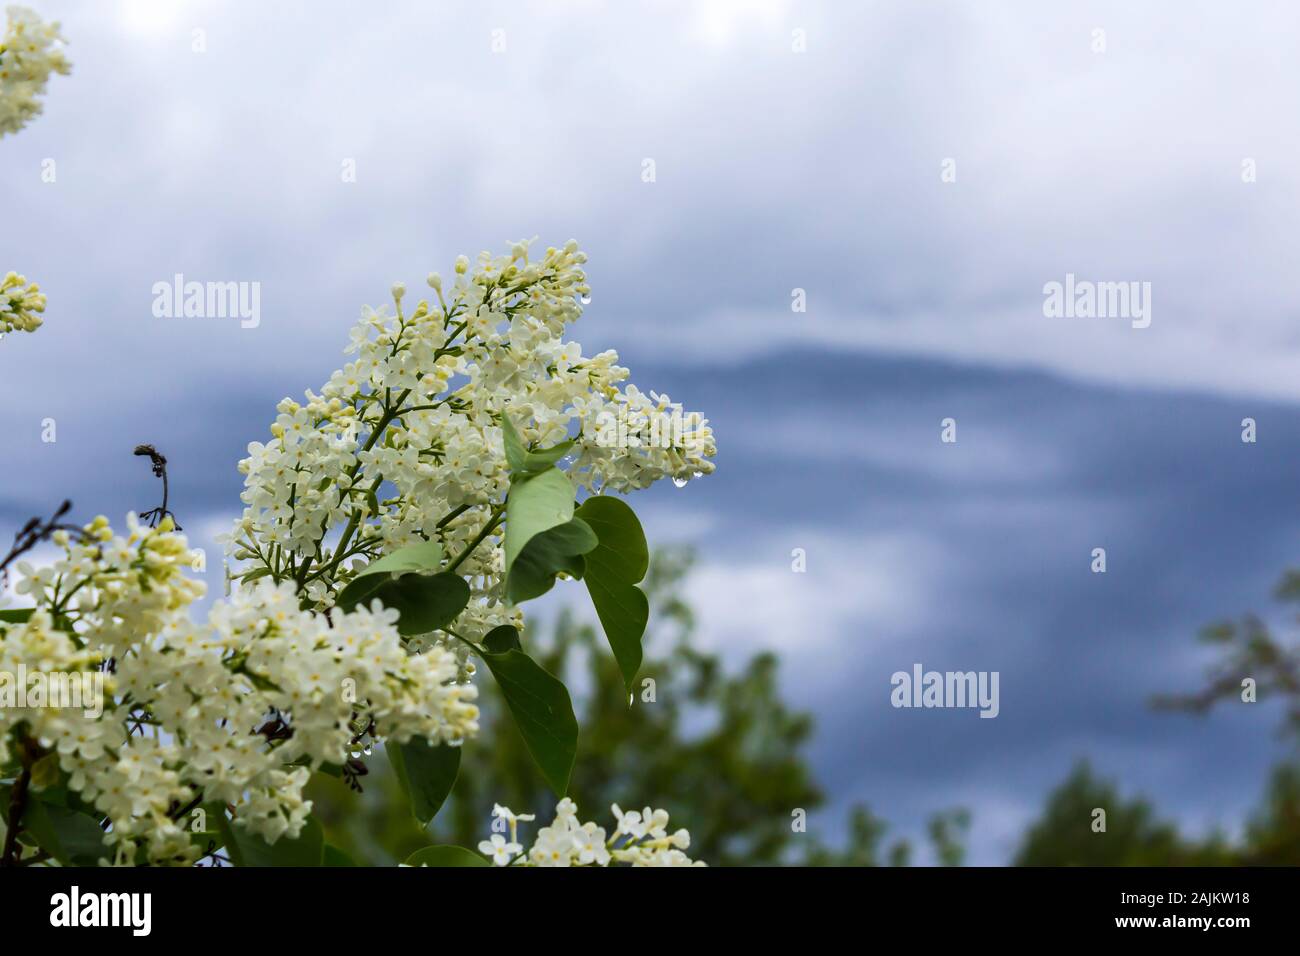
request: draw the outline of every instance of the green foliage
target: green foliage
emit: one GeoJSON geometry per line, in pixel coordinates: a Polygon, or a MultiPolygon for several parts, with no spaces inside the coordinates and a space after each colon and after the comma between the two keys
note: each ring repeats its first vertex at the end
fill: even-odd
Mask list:
{"type": "Polygon", "coordinates": [[[843,849],[831,850],[818,842],[808,854],[804,861],[807,865],[851,867],[908,866],[912,860],[912,846],[908,841],[901,839],[895,841],[886,848],[882,844],[889,825],[876,816],[866,807],[856,806],[850,814],[848,839],[843,849]]]}
{"type": "MultiPolygon", "coordinates": [[[[790,807],[814,810],[824,802],[801,755],[812,728],[808,716],[788,710],[778,695],[776,659],[758,654],[735,674],[727,674],[718,659],[691,647],[693,619],[678,587],[690,564],[684,553],[656,553],[645,584],[655,611],[645,642],[648,656],[643,672],[656,680],[656,701],[628,704],[623,673],[602,651],[596,630],[565,614],[539,656],[547,668],[588,690],[577,700],[584,731],[569,790],[580,806],[596,809],[640,795],[673,808],[674,816],[689,824],[694,840],[691,853],[716,865],[796,862],[822,866],[909,865],[915,856],[907,839],[887,840],[888,825],[861,805],[850,813],[847,841],[833,850],[817,837],[815,825],[806,836],[791,833],[790,807]]],[[[1018,866],[1297,865],[1300,861],[1300,764],[1286,762],[1273,770],[1263,799],[1237,842],[1215,832],[1197,839],[1183,834],[1144,797],[1126,795],[1082,762],[1047,797],[1040,815],[1026,830],[1013,859],[1018,866]],[[1106,833],[1093,832],[1094,809],[1106,810],[1106,833]]],[[[555,801],[537,785],[535,770],[521,737],[487,701],[483,723],[495,746],[466,748],[464,766],[448,804],[431,828],[438,838],[472,847],[485,835],[493,800],[545,814],[555,801]]],[[[1277,640],[1256,617],[1218,626],[1203,635],[1224,654],[1212,670],[1204,692],[1163,702],[1201,712],[1221,700],[1238,699],[1242,674],[1256,675],[1261,689],[1289,700],[1285,726],[1300,730],[1300,686],[1291,675],[1300,673],[1300,649],[1277,640]]],[[[316,777],[314,798],[330,832],[372,863],[399,860],[432,841],[408,816],[386,813],[384,792],[398,786],[391,776],[371,774],[368,794],[352,796],[338,782],[316,777]]],[[[960,865],[970,816],[954,809],[931,817],[927,829],[935,862],[960,865]]],[[[1278,592],[1287,600],[1300,599],[1300,575],[1290,574],[1278,592]]]]}
{"type": "Polygon", "coordinates": [[[435,542],[423,542],[394,552],[368,565],[340,593],[336,604],[340,610],[351,611],[359,604],[378,599],[385,607],[399,610],[398,632],[405,635],[426,633],[449,625],[466,606],[470,597],[470,589],[464,579],[453,573],[428,573],[437,569],[443,557],[442,546],[435,542]]]}
{"type": "Polygon", "coordinates": [[[349,610],[362,601],[368,601],[382,585],[388,582],[396,575],[438,570],[444,552],[439,542],[424,542],[400,549],[371,563],[358,573],[339,595],[337,605],[344,610],[349,610]]]}
{"type": "Polygon", "coordinates": [[[557,796],[563,796],[567,791],[577,749],[578,725],[567,690],[563,684],[520,650],[511,649],[503,653],[486,653],[481,655],[500,687],[519,734],[546,781],[557,796]]]}
{"type": "Polygon", "coordinates": [[[329,867],[354,867],[357,865],[348,854],[336,847],[326,843],[323,853],[322,866],[329,867]]]}
{"type": "Polygon", "coordinates": [[[512,422],[504,413],[501,417],[504,448],[508,466],[514,475],[528,475],[543,472],[555,465],[575,445],[573,440],[563,441],[548,449],[540,450],[530,450],[526,448],[512,422]]]}
{"type": "Polygon", "coordinates": [[[417,867],[421,866],[436,867],[482,867],[491,865],[485,858],[469,850],[458,846],[436,845],[419,850],[409,856],[405,861],[406,866],[417,867]]]}
{"type": "Polygon", "coordinates": [[[965,855],[965,838],[971,824],[971,817],[968,811],[960,809],[938,813],[932,816],[927,824],[927,833],[936,856],[936,861],[939,865],[953,867],[962,865],[965,855]]]}
{"type": "Polygon", "coordinates": [[[553,468],[534,475],[517,476],[512,481],[506,504],[506,530],[504,548],[505,571],[508,575],[518,555],[531,538],[544,531],[572,520],[574,508],[573,489],[566,474],[553,468]]]}
{"type": "MultiPolygon", "coordinates": [[[[28,791],[26,809],[23,818],[23,831],[19,837],[20,842],[43,849],[55,860],[66,866],[92,866],[110,854],[103,842],[104,832],[100,826],[98,817],[87,812],[74,797],[61,788],[41,792],[28,791]]],[[[12,785],[0,785],[0,808],[9,809],[12,792],[12,785]]]]}
{"type": "MultiPolygon", "coordinates": [[[[754,659],[738,676],[725,674],[718,658],[699,653],[692,645],[693,615],[677,593],[690,561],[683,555],[664,554],[650,573],[647,588],[655,595],[654,640],[661,652],[641,670],[655,680],[653,703],[643,699],[649,688],[642,688],[631,707],[621,666],[605,652],[599,630],[566,613],[547,637],[526,635],[525,644],[538,649],[538,661],[572,686],[585,688],[577,707],[583,734],[568,793],[582,808],[597,814],[613,803],[641,800],[668,807],[693,833],[692,855],[715,864],[778,861],[796,836],[791,832],[790,809],[818,805],[822,799],[797,751],[810,738],[811,722],[806,715],[790,713],[778,696],[776,659],[768,654],[754,659]],[[688,724],[708,727],[700,732],[688,732],[688,724]]],[[[555,800],[538,787],[519,735],[494,713],[483,716],[491,725],[492,750],[469,748],[463,774],[453,794],[450,818],[435,820],[434,831],[451,841],[472,846],[482,836],[493,801],[546,815],[555,800]]]]}
{"type": "MultiPolygon", "coordinates": [[[[1163,695],[1152,701],[1157,708],[1203,714],[1222,703],[1241,702],[1245,677],[1254,680],[1256,700],[1273,699],[1284,700],[1286,708],[1282,731],[1300,745],[1300,642],[1280,640],[1268,625],[1257,616],[1250,613],[1238,621],[1221,621],[1202,630],[1200,637],[1203,642],[1217,649],[1218,654],[1201,689],[1192,693],[1163,695]]],[[[1288,605],[1300,605],[1300,571],[1292,570],[1285,572],[1275,589],[1276,600],[1288,605]]]]}
{"type": "Polygon", "coordinates": [[[536,534],[523,547],[512,566],[507,583],[507,598],[515,604],[538,597],[550,590],[558,573],[563,572],[576,579],[581,579],[585,572],[584,555],[597,546],[598,540],[593,530],[581,519],[576,518],[536,534]]]}
{"type": "Polygon", "coordinates": [[[576,512],[594,530],[599,540],[598,546],[585,555],[586,570],[585,582],[605,634],[621,670],[629,695],[642,661],[641,641],[648,623],[649,607],[647,596],[637,585],[645,578],[649,565],[649,551],[642,528],[632,509],[619,499],[602,495],[589,498],[576,512]]]}
{"type": "MultiPolygon", "coordinates": [[[[641,673],[654,679],[655,702],[643,699],[650,689],[643,683],[630,707],[622,668],[606,652],[600,630],[566,613],[546,635],[527,634],[524,643],[546,670],[583,691],[574,698],[582,734],[567,792],[585,812],[597,817],[615,802],[647,801],[666,807],[692,833],[691,855],[715,865],[750,865],[788,862],[824,865],[906,865],[913,855],[909,843],[898,839],[882,851],[878,845],[885,826],[862,807],[853,810],[846,847],[831,850],[811,823],[808,833],[793,833],[791,809],[814,811],[825,802],[803,756],[813,728],[809,715],[791,710],[780,697],[778,660],[771,654],[757,655],[734,671],[694,647],[694,618],[680,591],[692,560],[685,551],[656,552],[644,581],[653,611],[644,643],[648,655],[641,673]]],[[[538,827],[548,820],[557,798],[541,784],[526,741],[492,695],[484,695],[483,733],[492,746],[467,743],[452,796],[426,833],[406,815],[389,812],[399,784],[381,763],[372,763],[363,794],[350,793],[340,782],[316,775],[310,794],[332,840],[362,861],[393,863],[434,842],[473,847],[489,832],[494,801],[538,815],[538,827]]],[[[960,834],[949,825],[954,844],[960,834]]]]}
{"type": "Polygon", "coordinates": [[[1116,866],[1157,865],[1184,857],[1185,851],[1174,825],[1158,820],[1152,805],[1140,798],[1123,800],[1113,782],[1096,778],[1088,763],[1079,763],[1065,781],[1048,796],[1042,817],[1029,828],[1015,857],[1016,866],[1078,865],[1083,866],[1116,866]],[[1097,808],[1105,811],[1106,833],[1093,831],[1094,812],[1097,808]]]}
{"type": "Polygon", "coordinates": [[[1050,794],[1040,818],[1029,828],[1015,858],[1016,865],[1039,866],[1248,866],[1295,865],[1300,862],[1300,766],[1286,762],[1273,770],[1260,809],[1251,817],[1242,840],[1233,842],[1217,831],[1199,839],[1182,835],[1175,824],[1161,820],[1152,804],[1142,797],[1122,798],[1114,782],[1097,777],[1086,763],[1082,763],[1050,794]],[[1106,809],[1106,832],[1092,830],[1095,808],[1106,809]]]}
{"type": "Polygon", "coordinates": [[[519,632],[515,627],[508,625],[502,625],[495,628],[485,636],[482,642],[485,649],[491,653],[500,654],[513,649],[522,649],[519,632]]]}
{"type": "Polygon", "coordinates": [[[405,574],[382,585],[372,596],[380,599],[384,606],[401,612],[396,628],[401,635],[425,634],[449,625],[467,605],[471,592],[466,581],[455,573],[445,572],[433,575],[405,574]]]}
{"type": "Polygon", "coordinates": [[[1244,865],[1261,866],[1300,865],[1300,765],[1285,762],[1274,769],[1261,807],[1251,818],[1246,826],[1245,845],[1239,859],[1244,865]]]}
{"type": "Polygon", "coordinates": [[[282,837],[272,844],[236,825],[223,814],[218,814],[218,820],[230,861],[237,866],[298,867],[315,867],[323,864],[325,849],[322,826],[314,816],[309,817],[297,839],[282,837]]]}
{"type": "Polygon", "coordinates": [[[538,472],[513,475],[506,505],[506,525],[504,551],[507,598],[515,604],[541,595],[550,589],[559,571],[581,578],[584,566],[581,556],[598,545],[596,535],[584,521],[574,518],[573,489],[568,476],[554,467],[538,472]]]}
{"type": "Polygon", "coordinates": [[[423,739],[415,739],[401,744],[388,743],[384,749],[401,785],[416,820],[422,825],[427,825],[437,813],[450,793],[460,767],[461,748],[444,745],[433,746],[423,739]]]}

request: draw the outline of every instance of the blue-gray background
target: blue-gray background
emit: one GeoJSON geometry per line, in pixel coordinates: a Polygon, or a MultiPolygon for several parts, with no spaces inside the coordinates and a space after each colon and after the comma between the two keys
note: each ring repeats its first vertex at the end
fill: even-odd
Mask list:
{"type": "Polygon", "coordinates": [[[961,803],[973,809],[972,861],[1002,863],[1046,792],[1080,755],[1166,806],[1191,830],[1238,829],[1281,749],[1268,702],[1201,720],[1150,712],[1150,694],[1194,687],[1207,659],[1191,637],[1205,622],[1268,606],[1272,582],[1295,555],[1300,337],[1294,330],[1300,160],[1297,7],[1281,3],[601,3],[168,3],[35,2],[42,16],[63,20],[75,74],[51,80],[45,117],[0,144],[0,265],[39,279],[50,297],[46,329],[0,343],[0,522],[10,527],[64,497],[112,516],[151,505],[156,492],[132,445],[151,440],[173,459],[174,500],[199,546],[238,512],[236,463],[249,440],[264,439],[275,401],[326,379],[362,303],[381,305],[396,278],[413,288],[456,256],[535,234],[544,246],[577,237],[589,252],[593,301],[574,334],[589,350],[617,347],[639,383],[709,414],[720,440],[719,473],[684,489],[656,488],[636,500],[653,540],[695,542],[703,562],[689,589],[701,609],[703,640],[736,660],[760,647],[780,650],[787,696],[818,715],[814,766],[833,801],[813,825],[833,840],[856,799],[914,835],[929,812],[961,803]],[[1001,715],[891,709],[888,676],[919,661],[929,668],[1001,671],[1001,715]],[[1152,327],[1138,331],[1121,319],[1044,319],[1041,288],[1065,277],[1152,282],[1152,327]],[[260,281],[262,323],[152,317],[152,284],[179,272],[199,281],[260,281]],[[940,419],[958,420],[958,444],[939,443],[940,419]],[[1092,548],[1108,549],[1108,573],[1089,573],[1092,548]],[[1245,416],[1259,421],[1258,444],[1239,441],[1245,416]],[[791,549],[806,549],[808,573],[791,573],[791,549]],[[791,312],[792,289],[806,289],[808,312],[791,312]],[[53,418],[58,442],[41,442],[42,420],[53,418]]]}

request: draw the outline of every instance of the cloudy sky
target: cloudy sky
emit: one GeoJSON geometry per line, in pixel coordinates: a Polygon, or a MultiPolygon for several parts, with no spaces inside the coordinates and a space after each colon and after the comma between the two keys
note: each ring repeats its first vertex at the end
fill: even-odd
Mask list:
{"type": "Polygon", "coordinates": [[[703,640],[737,659],[762,647],[782,651],[787,694],[819,718],[814,758],[833,805],[816,823],[832,837],[857,799],[912,834],[933,809],[971,807],[973,860],[1003,863],[1029,816],[1079,755],[1160,802],[1191,828],[1238,827],[1280,749],[1269,705],[1199,720],[1150,713],[1150,694],[1193,687],[1205,663],[1191,637],[1205,622],[1268,607],[1272,582],[1295,557],[1300,334],[1295,323],[1300,85],[1293,49],[1300,9],[1288,3],[812,3],[786,2],[306,3],[29,0],[44,17],[62,19],[75,73],[52,79],[43,118],[0,144],[0,264],[39,280],[51,299],[43,331],[0,342],[0,522],[11,527],[67,495],[84,514],[150,507],[154,491],[132,445],[151,440],[173,459],[174,503],[202,545],[238,511],[236,461],[272,418],[275,400],[320,384],[338,363],[349,323],[400,278],[413,288],[456,256],[536,234],[544,246],[576,237],[589,252],[592,302],[574,334],[589,350],[617,347],[638,382],[708,414],[720,439],[719,472],[705,481],[650,491],[638,502],[653,540],[694,542],[703,560],[690,591],[702,608],[703,640]],[[890,708],[889,675],[912,666],[1001,672],[1001,716],[890,708]],[[154,318],[152,285],[180,273],[192,280],[260,282],[261,322],[154,318]],[[1124,318],[1045,318],[1043,287],[1070,274],[1087,281],[1150,283],[1150,327],[1124,318]],[[1107,548],[1107,574],[1088,571],[1092,548],[1107,548]],[[1242,418],[1258,420],[1259,442],[1240,442],[1242,418]],[[956,419],[958,442],[940,442],[940,420],[956,419]],[[791,573],[791,549],[806,550],[807,573],[791,573]],[[57,442],[41,441],[44,420],[57,422],[57,442]]]}

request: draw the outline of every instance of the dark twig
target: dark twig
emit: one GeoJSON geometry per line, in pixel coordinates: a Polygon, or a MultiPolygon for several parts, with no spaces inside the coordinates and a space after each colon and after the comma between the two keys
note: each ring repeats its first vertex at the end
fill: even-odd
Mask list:
{"type": "Polygon", "coordinates": [[[32,752],[33,745],[23,737],[18,740],[18,746],[22,769],[12,789],[7,816],[7,827],[3,850],[0,854],[0,867],[13,867],[19,865],[18,839],[22,829],[22,818],[27,806],[29,788],[32,774],[30,769],[39,755],[32,752]]]}
{"type": "Polygon", "coordinates": [[[0,858],[0,867],[15,867],[18,862],[17,849],[19,836],[21,832],[21,820],[26,807],[27,793],[31,778],[30,768],[25,766],[13,788],[8,812],[7,829],[3,852],[0,858]]]}
{"type": "Polygon", "coordinates": [[[134,456],[147,456],[151,461],[153,474],[162,480],[163,492],[161,505],[144,513],[140,516],[142,520],[147,520],[151,527],[156,527],[159,522],[166,517],[171,517],[177,530],[183,530],[173,513],[168,509],[169,493],[169,482],[167,470],[167,459],[150,444],[140,444],[135,447],[134,456]]]}
{"type": "Polygon", "coordinates": [[[84,536],[83,529],[71,524],[66,524],[61,521],[71,509],[71,502],[65,500],[49,519],[31,518],[15,536],[13,545],[9,552],[0,562],[0,586],[7,585],[9,568],[19,557],[50,538],[56,531],[66,531],[79,537],[84,536]]]}

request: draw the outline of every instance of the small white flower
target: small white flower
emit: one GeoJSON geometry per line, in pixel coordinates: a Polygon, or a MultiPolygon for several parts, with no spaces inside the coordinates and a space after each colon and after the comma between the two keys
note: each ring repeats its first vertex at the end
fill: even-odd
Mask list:
{"type": "MultiPolygon", "coordinates": [[[[577,806],[566,797],[557,805],[554,823],[540,830],[533,845],[515,865],[549,867],[630,865],[635,866],[682,866],[705,865],[698,861],[693,861],[682,852],[690,843],[689,833],[683,828],[668,836],[665,830],[668,816],[666,811],[645,809],[624,814],[616,804],[612,809],[619,823],[614,837],[625,836],[632,838],[612,848],[605,829],[592,822],[579,822],[577,806]],[[647,827],[657,831],[659,836],[648,835],[647,827]]],[[[491,842],[483,841],[479,846],[481,851],[496,858],[504,839],[499,835],[494,835],[491,842]]],[[[493,814],[508,820],[514,814],[498,804],[493,814]]]]}
{"type": "Polygon", "coordinates": [[[501,819],[508,823],[511,842],[517,840],[517,826],[519,822],[530,822],[536,819],[534,814],[516,814],[509,808],[498,804],[494,804],[492,812],[493,817],[501,819]]]}
{"type": "Polygon", "coordinates": [[[613,804],[611,809],[618,822],[615,834],[631,836],[635,840],[646,836],[646,824],[643,820],[640,812],[636,811],[623,812],[617,804],[613,804]]]}
{"type": "Polygon", "coordinates": [[[481,841],[478,845],[479,851],[491,858],[495,866],[507,866],[522,850],[522,846],[515,842],[507,842],[501,834],[493,834],[489,840],[481,841]]]}

